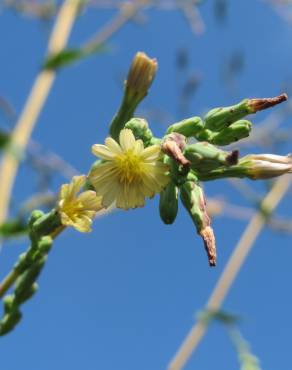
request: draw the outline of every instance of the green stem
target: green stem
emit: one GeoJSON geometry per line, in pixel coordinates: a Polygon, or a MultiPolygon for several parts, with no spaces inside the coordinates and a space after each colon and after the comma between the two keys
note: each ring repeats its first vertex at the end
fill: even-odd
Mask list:
{"type": "MultiPolygon", "coordinates": [[[[15,282],[20,275],[24,272],[20,269],[14,268],[14,269],[10,271],[0,284],[0,298],[2,298],[9,289],[15,282]]],[[[54,239],[67,227],[62,225],[61,225],[51,232],[50,236],[54,239]]],[[[30,247],[26,253],[26,256],[28,252],[29,254],[30,247]]]]}
{"type": "Polygon", "coordinates": [[[66,229],[66,226],[62,225],[60,226],[53,231],[50,235],[52,238],[53,239],[54,239],[66,229]]]}
{"type": "Polygon", "coordinates": [[[203,172],[197,172],[198,179],[201,181],[207,181],[226,178],[242,178],[249,177],[241,166],[232,166],[228,167],[224,167],[212,170],[212,171],[201,173],[203,172]]]}
{"type": "Polygon", "coordinates": [[[124,128],[125,124],[132,118],[137,107],[139,103],[139,101],[133,101],[132,99],[130,104],[129,101],[124,95],[120,108],[113,118],[111,123],[110,126],[110,133],[111,137],[117,141],[119,141],[119,135],[120,131],[124,128]]]}

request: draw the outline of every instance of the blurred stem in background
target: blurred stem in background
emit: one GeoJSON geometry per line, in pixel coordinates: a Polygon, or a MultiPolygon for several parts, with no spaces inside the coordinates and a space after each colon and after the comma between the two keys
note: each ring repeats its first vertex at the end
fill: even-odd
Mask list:
{"type": "MultiPolygon", "coordinates": [[[[261,209],[252,217],[233,252],[214,289],[210,296],[206,306],[206,310],[215,312],[219,310],[225,298],[229,292],[241,268],[261,231],[265,225],[269,217],[288,191],[290,184],[289,178],[285,176],[278,179],[270,191],[263,200],[261,204],[261,209]]],[[[206,332],[208,328],[208,322],[200,320],[193,326],[182,343],[180,347],[168,366],[168,370],[179,370],[183,369],[186,363],[194,352],[206,332]]]]}
{"type": "MultiPolygon", "coordinates": [[[[23,110],[12,134],[10,144],[21,156],[25,151],[34,128],[51,89],[56,76],[56,70],[53,68],[48,68],[41,71],[34,82],[32,89],[23,110]]],[[[57,56],[65,49],[73,24],[83,0],[66,0],[60,9],[49,41],[48,50],[48,57],[57,56]]],[[[20,159],[9,150],[4,154],[0,168],[0,225],[4,222],[7,216],[12,191],[20,159]]],[[[140,8],[150,3],[152,0],[141,0],[133,4],[122,7],[116,16],[99,31],[85,47],[91,51],[95,50],[124,25],[127,21],[133,17],[140,8]]]]}
{"type": "MultiPolygon", "coordinates": [[[[40,72],[35,81],[29,96],[11,137],[11,144],[21,154],[25,151],[30,137],[38,118],[42,108],[45,103],[56,76],[56,72],[52,70],[44,70],[40,72]]],[[[48,54],[54,54],[60,52],[65,46],[67,42],[76,16],[81,2],[80,0],[66,0],[60,10],[48,44],[48,54]]],[[[6,219],[13,186],[19,163],[19,159],[10,151],[5,151],[0,168],[0,225],[6,219]]]]}

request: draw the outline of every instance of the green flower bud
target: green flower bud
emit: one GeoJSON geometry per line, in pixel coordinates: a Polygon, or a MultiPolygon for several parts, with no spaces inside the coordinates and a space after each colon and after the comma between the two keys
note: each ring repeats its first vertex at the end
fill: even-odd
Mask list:
{"type": "Polygon", "coordinates": [[[230,165],[236,163],[238,158],[238,151],[226,152],[218,148],[213,145],[206,142],[200,142],[187,146],[184,152],[184,156],[191,162],[191,167],[194,171],[203,172],[209,171],[213,169],[217,168],[223,165],[230,165]]]}
{"type": "Polygon", "coordinates": [[[54,208],[52,211],[46,214],[37,220],[33,225],[33,232],[38,236],[43,236],[48,235],[55,231],[56,229],[62,225],[61,222],[60,217],[58,213],[54,208]]]}
{"type": "Polygon", "coordinates": [[[233,123],[241,119],[250,114],[258,112],[258,111],[272,107],[288,99],[286,94],[282,94],[278,96],[273,98],[246,99],[237,104],[232,106],[226,107],[215,108],[208,112],[204,118],[205,124],[205,128],[209,129],[213,131],[220,131],[223,129],[229,127],[233,123]]]}
{"type": "Polygon", "coordinates": [[[204,128],[204,129],[201,130],[203,131],[197,132],[199,133],[195,136],[198,141],[206,141],[210,142],[210,141],[214,134],[213,131],[204,128]]]}
{"type": "Polygon", "coordinates": [[[223,129],[219,132],[214,132],[212,136],[208,141],[213,144],[218,145],[228,145],[239,140],[249,136],[251,129],[252,125],[250,121],[244,120],[240,120],[235,122],[228,127],[223,129]]]}
{"type": "Polygon", "coordinates": [[[248,104],[248,99],[246,99],[237,104],[232,106],[226,107],[215,108],[209,111],[204,118],[205,124],[205,128],[209,129],[213,131],[219,131],[230,126],[233,123],[243,118],[252,112],[248,104]]]}
{"type": "Polygon", "coordinates": [[[21,319],[22,316],[19,310],[16,310],[8,314],[6,314],[0,322],[0,334],[1,336],[6,334],[12,330],[18,323],[21,319]]]}
{"type": "Polygon", "coordinates": [[[180,191],[180,197],[183,204],[189,213],[196,227],[198,232],[205,227],[210,224],[210,219],[206,213],[205,206],[205,200],[203,194],[202,188],[194,182],[188,181],[181,186],[180,191]]]}
{"type": "Polygon", "coordinates": [[[20,302],[21,304],[28,300],[32,298],[34,294],[38,291],[38,284],[36,283],[34,283],[24,291],[21,294],[21,299],[19,299],[20,297],[18,296],[16,300],[18,305],[20,302]]]}
{"type": "Polygon", "coordinates": [[[42,258],[38,260],[34,263],[21,275],[20,276],[16,281],[14,295],[15,293],[15,298],[18,304],[22,303],[26,299],[27,295],[27,291],[30,290],[31,287],[34,283],[43,267],[45,262],[46,262],[46,257],[42,257],[42,258]]]}
{"type": "Polygon", "coordinates": [[[39,242],[39,252],[43,255],[48,253],[52,245],[53,241],[52,237],[50,236],[45,236],[41,238],[39,242]]]}
{"type": "Polygon", "coordinates": [[[26,268],[27,264],[27,253],[24,253],[20,254],[16,263],[14,264],[13,269],[19,273],[20,273],[26,268]]]}
{"type": "Polygon", "coordinates": [[[44,212],[40,210],[34,210],[33,212],[32,210],[29,221],[29,226],[31,227],[34,223],[35,222],[44,215],[44,212]]]}
{"type": "Polygon", "coordinates": [[[177,215],[178,209],[178,189],[176,185],[172,182],[169,182],[165,189],[160,193],[160,202],[159,204],[160,216],[162,220],[165,224],[172,224],[175,220],[177,215]]]}
{"type": "Polygon", "coordinates": [[[148,124],[146,120],[141,118],[132,118],[131,120],[126,123],[125,128],[131,129],[136,139],[141,139],[143,142],[145,146],[149,146],[153,137],[152,131],[149,129],[148,124]]]}
{"type": "Polygon", "coordinates": [[[190,137],[195,136],[203,129],[204,125],[203,120],[199,117],[190,117],[192,118],[185,119],[181,121],[170,126],[169,127],[167,131],[167,135],[173,132],[179,133],[185,136],[186,137],[190,137]]]}
{"type": "Polygon", "coordinates": [[[3,300],[4,312],[6,313],[10,312],[13,308],[14,304],[14,295],[12,294],[8,295],[6,295],[3,300]]]}
{"type": "Polygon", "coordinates": [[[42,237],[38,240],[36,248],[33,249],[30,257],[32,261],[35,261],[41,258],[46,255],[47,255],[50,250],[53,243],[53,240],[51,236],[47,235],[42,237]]]}
{"type": "Polygon", "coordinates": [[[211,227],[211,222],[206,209],[206,203],[203,191],[201,187],[194,182],[188,180],[180,189],[180,193],[181,201],[191,217],[199,235],[203,238],[205,248],[207,253],[210,266],[216,266],[216,248],[215,239],[213,231],[211,227]]]}

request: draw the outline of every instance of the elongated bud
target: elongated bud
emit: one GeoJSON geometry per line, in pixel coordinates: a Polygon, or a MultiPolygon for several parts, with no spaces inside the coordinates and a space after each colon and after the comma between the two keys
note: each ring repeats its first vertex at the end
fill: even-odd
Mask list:
{"type": "Polygon", "coordinates": [[[205,248],[207,253],[210,267],[216,265],[216,248],[215,237],[213,231],[211,227],[211,222],[210,218],[207,213],[206,207],[206,203],[203,191],[203,189],[198,185],[194,182],[188,181],[180,188],[180,195],[182,202],[184,206],[187,210],[191,217],[198,233],[203,239],[205,248]]]}
{"type": "Polygon", "coordinates": [[[139,102],[148,94],[148,90],[152,83],[156,74],[157,68],[157,63],[156,59],[149,58],[146,54],[142,52],[138,52],[135,56],[132,62],[127,78],[125,82],[125,95],[127,100],[134,100],[135,103],[139,102]]]}
{"type": "Polygon", "coordinates": [[[260,154],[258,155],[248,155],[240,159],[238,166],[241,167],[246,177],[253,179],[267,179],[279,176],[288,173],[292,173],[292,155],[282,156],[270,154],[260,154]]]}
{"type": "Polygon", "coordinates": [[[0,336],[4,335],[11,331],[18,323],[21,319],[22,315],[18,309],[15,309],[15,310],[9,313],[10,314],[5,314],[3,318],[0,321],[0,336]]]}
{"type": "Polygon", "coordinates": [[[151,141],[153,137],[152,131],[149,129],[148,124],[146,120],[141,118],[132,118],[131,120],[126,123],[125,128],[131,129],[136,139],[141,139],[143,142],[145,146],[151,145],[151,141]]]}
{"type": "Polygon", "coordinates": [[[52,211],[48,213],[37,219],[34,223],[32,227],[32,231],[38,236],[49,235],[62,225],[61,222],[60,217],[58,213],[54,208],[52,211]]]}
{"type": "Polygon", "coordinates": [[[189,160],[184,157],[183,152],[184,148],[185,150],[186,142],[186,138],[182,135],[178,133],[173,133],[164,137],[163,141],[161,145],[162,151],[166,154],[184,167],[188,168],[190,164],[189,160]]]}
{"type": "Polygon", "coordinates": [[[39,275],[43,267],[47,257],[45,256],[35,262],[25,271],[23,273],[16,281],[14,295],[15,293],[15,299],[17,302],[19,304],[26,300],[26,292],[30,290],[30,288],[33,284],[39,275]]]}
{"type": "Polygon", "coordinates": [[[170,126],[169,127],[167,131],[168,134],[174,132],[179,133],[185,136],[186,137],[193,137],[195,136],[203,129],[204,125],[203,120],[199,117],[190,117],[192,118],[185,119],[181,121],[170,126]]]}
{"type": "Polygon", "coordinates": [[[258,155],[248,155],[239,159],[238,164],[233,166],[225,167],[227,166],[222,166],[216,169],[206,172],[202,172],[198,173],[198,178],[202,181],[206,181],[230,177],[244,178],[246,177],[254,180],[261,179],[267,179],[277,177],[288,173],[292,173],[292,155],[282,156],[270,154],[260,154],[258,155]]]}
{"type": "Polygon", "coordinates": [[[125,125],[134,115],[134,113],[138,105],[147,94],[150,87],[154,79],[157,69],[157,61],[148,57],[145,53],[138,52],[135,56],[131,64],[125,85],[124,94],[121,104],[117,112],[112,119],[110,126],[110,136],[118,142],[120,132],[125,126],[125,125]]]}
{"type": "Polygon", "coordinates": [[[178,211],[178,189],[176,185],[172,182],[169,182],[165,189],[160,193],[160,200],[159,204],[160,216],[162,220],[165,224],[171,224],[175,221],[178,211]]]}
{"type": "Polygon", "coordinates": [[[204,128],[197,134],[196,134],[195,138],[199,141],[204,141],[211,142],[212,138],[216,132],[214,132],[211,130],[204,128]]]}
{"type": "Polygon", "coordinates": [[[230,126],[233,123],[243,118],[249,114],[255,113],[258,111],[269,108],[287,100],[287,94],[283,94],[274,98],[252,99],[244,99],[239,103],[233,106],[225,107],[215,108],[208,112],[204,119],[205,123],[205,128],[215,131],[220,131],[225,128],[230,126]]]}
{"type": "MultiPolygon", "coordinates": [[[[28,289],[23,292],[22,291],[21,298],[21,304],[30,299],[31,299],[38,290],[38,285],[37,283],[33,283],[28,289]]],[[[15,303],[19,304],[19,300],[18,298],[16,299],[15,297],[15,303]]]]}
{"type": "Polygon", "coordinates": [[[224,145],[228,145],[239,140],[249,136],[251,129],[252,125],[250,121],[244,120],[240,120],[236,122],[235,122],[228,127],[221,130],[221,131],[217,132],[213,132],[213,135],[209,139],[208,141],[213,144],[222,146],[224,145]]]}
{"type": "Polygon", "coordinates": [[[220,149],[213,145],[206,142],[201,142],[186,146],[184,153],[185,157],[191,162],[191,167],[194,171],[205,172],[214,169],[223,165],[229,166],[237,163],[238,157],[238,151],[227,152],[220,149]]]}
{"type": "Polygon", "coordinates": [[[248,105],[248,99],[246,99],[237,104],[232,106],[215,108],[209,111],[204,118],[205,124],[205,128],[214,131],[219,131],[229,126],[233,123],[243,118],[248,114],[252,113],[248,105]]]}

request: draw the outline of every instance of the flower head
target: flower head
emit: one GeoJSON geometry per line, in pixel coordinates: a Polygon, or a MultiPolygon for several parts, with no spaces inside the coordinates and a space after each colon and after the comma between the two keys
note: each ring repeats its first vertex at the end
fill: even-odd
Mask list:
{"type": "Polygon", "coordinates": [[[253,179],[266,179],[271,178],[282,175],[286,173],[292,173],[292,159],[291,155],[284,156],[269,154],[261,154],[257,155],[248,155],[244,157],[239,161],[239,165],[245,166],[245,171],[247,176],[253,179]]]}
{"type": "Polygon", "coordinates": [[[101,198],[96,196],[95,192],[90,190],[82,192],[78,195],[79,192],[84,185],[86,180],[86,176],[75,176],[70,184],[66,184],[62,185],[59,195],[58,206],[58,210],[61,220],[62,224],[66,226],[72,226],[76,229],[81,232],[87,232],[91,231],[91,227],[92,221],[96,214],[96,212],[103,208],[101,204],[101,198]]]}
{"type": "Polygon", "coordinates": [[[115,202],[117,207],[125,209],[140,207],[144,206],[145,197],[153,197],[155,193],[160,193],[163,188],[167,185],[169,178],[167,174],[168,166],[160,161],[161,150],[159,145],[154,145],[144,148],[142,140],[136,140],[130,129],[124,129],[120,131],[119,140],[120,144],[110,137],[105,140],[105,145],[94,144],[92,148],[93,154],[105,160],[93,169],[89,175],[89,178],[96,191],[97,195],[102,196],[102,203],[106,208],[115,202]]]}

